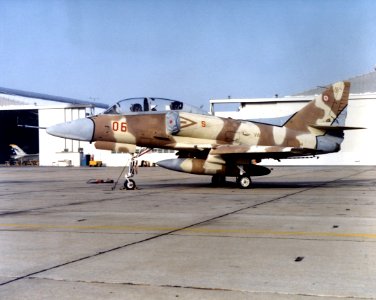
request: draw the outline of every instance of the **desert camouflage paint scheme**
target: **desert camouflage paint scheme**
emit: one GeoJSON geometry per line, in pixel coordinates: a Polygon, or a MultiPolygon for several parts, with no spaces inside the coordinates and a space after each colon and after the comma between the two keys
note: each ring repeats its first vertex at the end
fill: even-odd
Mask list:
{"type": "Polygon", "coordinates": [[[340,151],[340,145],[343,140],[343,130],[356,128],[345,127],[345,122],[350,86],[350,82],[338,82],[329,87],[320,95],[292,116],[281,126],[272,125],[258,121],[238,120],[213,116],[190,108],[186,109],[183,103],[178,101],[165,102],[161,111],[155,103],[157,99],[153,98],[136,98],[120,101],[103,114],[80,120],[56,125],[47,129],[50,134],[57,136],[95,142],[96,148],[111,150],[118,152],[135,152],[135,146],[154,148],[164,148],[178,150],[176,159],[171,159],[159,162],[159,166],[178,171],[196,174],[213,175],[213,183],[223,182],[225,176],[233,176],[238,178],[239,186],[245,188],[250,186],[250,176],[262,176],[270,173],[270,169],[255,164],[266,158],[282,159],[297,156],[307,156],[340,151]]]}

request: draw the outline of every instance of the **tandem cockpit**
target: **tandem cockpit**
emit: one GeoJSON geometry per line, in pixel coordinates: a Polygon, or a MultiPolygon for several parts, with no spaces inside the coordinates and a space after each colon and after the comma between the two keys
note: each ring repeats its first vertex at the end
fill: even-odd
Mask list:
{"type": "Polygon", "coordinates": [[[176,100],[167,99],[163,98],[145,97],[141,97],[139,98],[130,98],[119,101],[112,106],[103,113],[106,114],[117,114],[124,115],[124,114],[157,112],[180,111],[199,114],[209,114],[201,109],[186,103],[176,100]]]}

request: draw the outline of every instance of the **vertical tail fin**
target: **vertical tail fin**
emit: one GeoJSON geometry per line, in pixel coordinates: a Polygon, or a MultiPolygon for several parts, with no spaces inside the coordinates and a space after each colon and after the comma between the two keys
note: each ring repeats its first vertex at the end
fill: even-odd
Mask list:
{"type": "Polygon", "coordinates": [[[299,111],[292,116],[284,125],[287,128],[305,132],[309,132],[309,126],[315,125],[324,127],[332,125],[335,120],[340,125],[345,126],[346,111],[345,108],[347,107],[350,87],[350,82],[345,81],[335,83],[328,88],[320,95],[316,96],[314,100],[310,102],[299,111]]]}
{"type": "Polygon", "coordinates": [[[26,153],[18,146],[14,144],[12,144],[8,145],[12,148],[16,156],[20,156],[19,157],[27,155],[27,153],[26,153]]]}

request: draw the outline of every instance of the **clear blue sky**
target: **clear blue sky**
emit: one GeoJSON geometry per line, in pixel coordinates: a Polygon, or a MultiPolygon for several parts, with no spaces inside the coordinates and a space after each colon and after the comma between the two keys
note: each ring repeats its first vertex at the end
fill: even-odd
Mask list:
{"type": "Polygon", "coordinates": [[[207,107],[209,98],[244,97],[269,97],[277,93],[282,96],[372,71],[376,64],[376,1],[350,0],[173,0],[102,0],[78,1],[48,0],[0,0],[0,86],[81,99],[96,98],[98,102],[111,103],[124,98],[138,96],[155,96],[178,99],[207,107]]]}

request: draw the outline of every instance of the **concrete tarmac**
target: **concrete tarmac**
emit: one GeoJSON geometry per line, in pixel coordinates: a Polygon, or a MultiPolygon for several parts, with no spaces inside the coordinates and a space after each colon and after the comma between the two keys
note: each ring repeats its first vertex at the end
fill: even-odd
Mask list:
{"type": "Polygon", "coordinates": [[[376,167],[352,167],[276,167],[269,176],[254,178],[253,190],[240,190],[231,182],[224,187],[216,188],[210,186],[210,177],[178,173],[157,168],[141,168],[135,179],[139,189],[131,191],[111,189],[112,184],[87,184],[88,179],[117,179],[122,168],[0,167],[0,299],[273,299],[376,299],[376,167]]]}

